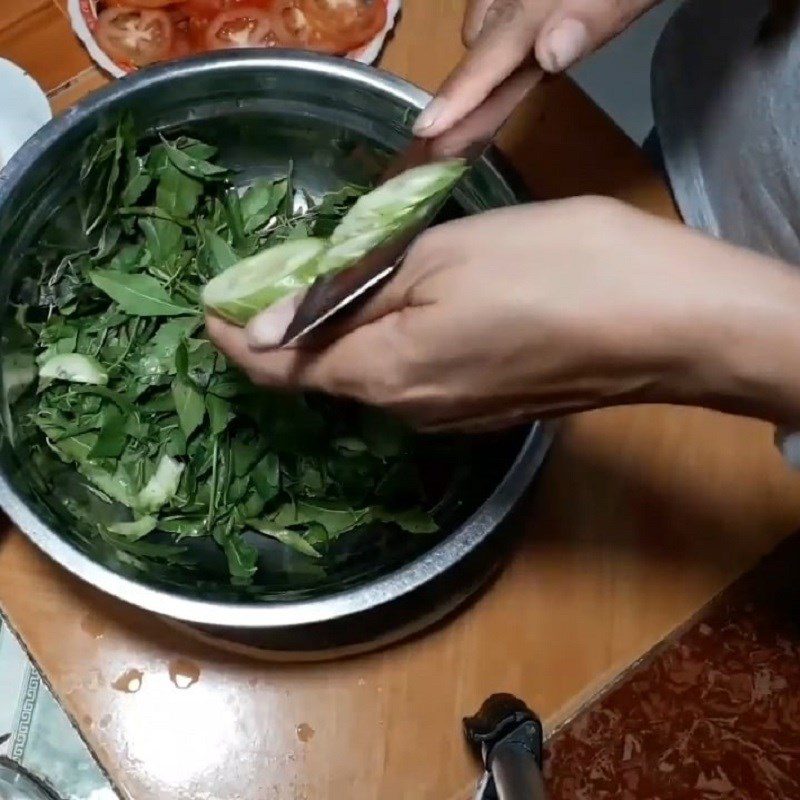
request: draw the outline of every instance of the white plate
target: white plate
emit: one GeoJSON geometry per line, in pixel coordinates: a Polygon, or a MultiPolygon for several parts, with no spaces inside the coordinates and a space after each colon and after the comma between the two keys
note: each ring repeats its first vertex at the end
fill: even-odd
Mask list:
{"type": "Polygon", "coordinates": [[[0,58],[0,169],[13,155],[35,132],[52,118],[52,114],[49,103],[45,94],[33,78],[13,62],[0,58]]]}
{"type": "MultiPolygon", "coordinates": [[[[94,34],[97,18],[97,0],[68,0],[67,9],[72,28],[94,61],[106,72],[114,77],[119,78],[127,74],[126,70],[116,63],[99,47],[94,34]]],[[[402,0],[387,0],[387,19],[383,29],[362,47],[347,54],[348,58],[367,64],[373,63],[379,56],[389,34],[394,26],[401,8],[402,0]]]]}

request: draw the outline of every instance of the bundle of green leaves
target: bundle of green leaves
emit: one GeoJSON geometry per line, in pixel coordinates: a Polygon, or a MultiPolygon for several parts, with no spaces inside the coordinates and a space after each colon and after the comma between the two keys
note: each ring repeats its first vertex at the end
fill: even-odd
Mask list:
{"type": "Polygon", "coordinates": [[[448,465],[458,461],[457,445],[420,439],[380,412],[324,397],[267,393],[251,385],[205,338],[200,303],[202,286],[241,259],[287,240],[328,235],[364,189],[349,185],[315,203],[293,186],[291,166],[281,180],[257,180],[245,188],[235,186],[228,170],[215,162],[216,148],[186,136],[138,141],[129,122],[122,121],[112,136],[98,136],[88,142],[76,199],[51,219],[30,254],[31,268],[16,296],[18,329],[32,341],[36,360],[35,383],[16,387],[13,409],[15,446],[30,460],[44,501],[66,512],[80,530],[102,539],[125,562],[141,568],[187,560],[187,538],[206,537],[224,551],[232,584],[249,585],[259,568],[257,537],[267,537],[322,565],[345,535],[369,526],[388,526],[411,535],[435,533],[443,496],[453,496],[449,478],[434,485],[423,476],[445,451],[448,465]],[[101,505],[79,502],[63,488],[65,466],[101,505]]]}

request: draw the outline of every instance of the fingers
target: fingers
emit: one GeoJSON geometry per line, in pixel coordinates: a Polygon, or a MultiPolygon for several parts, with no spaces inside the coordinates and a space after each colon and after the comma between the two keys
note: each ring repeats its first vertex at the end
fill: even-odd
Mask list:
{"type": "MultiPolygon", "coordinates": [[[[401,283],[392,279],[365,303],[357,305],[354,309],[344,311],[339,319],[332,319],[303,339],[297,346],[303,349],[320,349],[332,341],[357,328],[374,321],[387,314],[401,309],[406,303],[405,293],[400,287],[401,283]]],[[[249,347],[255,350],[265,350],[278,347],[306,293],[304,291],[281,299],[252,319],[246,327],[246,337],[249,347]]]]}
{"type": "Polygon", "coordinates": [[[418,118],[414,126],[415,135],[425,138],[438,136],[477,107],[486,97],[526,59],[533,45],[540,21],[535,15],[526,14],[522,0],[496,0],[492,6],[491,23],[487,22],[477,40],[445,82],[436,96],[418,118]]]}
{"type": "Polygon", "coordinates": [[[247,339],[249,345],[254,348],[270,348],[277,347],[281,342],[286,331],[305,295],[305,290],[283,298],[276,302],[265,311],[259,314],[251,320],[246,329],[247,339]]]}
{"type": "Polygon", "coordinates": [[[321,351],[307,351],[295,349],[263,351],[251,348],[244,330],[210,315],[206,321],[207,332],[214,343],[259,386],[282,390],[315,390],[400,410],[408,423],[424,432],[433,433],[455,432],[476,433],[505,429],[529,422],[536,416],[533,410],[517,406],[507,409],[470,416],[442,419],[438,414],[443,410],[423,404],[406,406],[401,402],[407,389],[402,380],[404,369],[396,344],[402,333],[399,329],[400,314],[390,314],[337,340],[321,351]]]}
{"type": "Polygon", "coordinates": [[[443,158],[464,153],[477,146],[483,148],[510,115],[542,77],[542,71],[536,65],[519,69],[492,92],[484,102],[460,123],[429,142],[432,153],[443,158]]]}
{"type": "Polygon", "coordinates": [[[535,49],[536,59],[545,71],[555,73],[563,71],[602,45],[626,27],[646,10],[654,4],[656,0],[625,0],[614,2],[610,0],[564,0],[544,22],[536,39],[535,49]]]}
{"type": "MultiPolygon", "coordinates": [[[[433,227],[422,234],[411,246],[402,265],[388,281],[365,302],[355,304],[355,308],[345,310],[339,319],[333,319],[321,326],[319,334],[315,333],[300,343],[301,348],[318,350],[351,331],[412,305],[419,304],[415,297],[413,289],[423,278],[446,264],[450,239],[448,232],[457,228],[451,223],[433,227]]],[[[255,350],[266,350],[279,345],[305,294],[302,292],[280,300],[253,318],[246,327],[246,337],[249,347],[255,350]]]]}
{"type": "Polygon", "coordinates": [[[481,31],[489,8],[494,4],[495,0],[471,0],[466,10],[462,30],[462,39],[465,46],[471,47],[474,43],[481,31]]]}
{"type": "Polygon", "coordinates": [[[567,69],[618,33],[654,4],[656,0],[471,0],[465,18],[462,34],[469,50],[414,125],[414,134],[425,139],[439,136],[472,111],[534,51],[538,64],[547,72],[556,73],[567,69]]]}
{"type": "MultiPolygon", "coordinates": [[[[213,315],[207,315],[206,320],[206,332],[217,348],[249,376],[254,379],[259,363],[259,357],[264,358],[263,354],[251,347],[245,329],[232,325],[213,315]]],[[[288,389],[298,388],[302,379],[302,352],[292,349],[269,351],[269,364],[270,373],[274,378],[273,385],[288,389]]]]}
{"type": "Polygon", "coordinates": [[[262,350],[252,348],[244,330],[213,316],[206,318],[206,330],[213,343],[259,386],[283,390],[315,390],[381,405],[391,405],[396,393],[400,391],[397,346],[401,335],[398,330],[399,314],[390,314],[331,343],[322,350],[282,349],[262,350]]]}

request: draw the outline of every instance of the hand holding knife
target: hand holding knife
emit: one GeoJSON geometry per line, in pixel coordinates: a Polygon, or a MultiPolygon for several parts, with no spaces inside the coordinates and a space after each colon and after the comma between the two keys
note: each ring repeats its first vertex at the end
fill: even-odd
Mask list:
{"type": "MultiPolygon", "coordinates": [[[[393,239],[369,252],[354,265],[337,273],[317,278],[303,298],[279,346],[288,347],[303,343],[309,335],[318,331],[331,320],[352,309],[388,280],[401,265],[406,252],[413,242],[434,220],[449,197],[445,197],[412,227],[393,239]]],[[[415,139],[393,159],[380,179],[382,183],[408,169],[449,158],[464,158],[470,167],[482,157],[509,116],[539,80],[542,71],[533,66],[524,65],[511,75],[493,91],[481,105],[440,136],[430,139],[415,139]]]]}

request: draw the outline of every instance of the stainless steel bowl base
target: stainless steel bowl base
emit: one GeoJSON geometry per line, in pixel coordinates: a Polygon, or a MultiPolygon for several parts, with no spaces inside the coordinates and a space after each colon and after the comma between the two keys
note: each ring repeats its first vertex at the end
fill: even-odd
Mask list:
{"type": "MultiPolygon", "coordinates": [[[[390,154],[409,140],[409,122],[428,100],[427,94],[394,76],[344,60],[306,54],[246,51],[203,56],[143,70],[94,94],[39,131],[0,173],[0,282],[3,373],[3,420],[9,421],[10,378],[19,355],[15,348],[9,298],[22,275],[24,257],[45,221],[73,195],[84,141],[98,129],[111,127],[123,112],[131,112],[139,133],[184,132],[220,147],[220,161],[235,170],[237,182],[284,175],[291,164],[296,185],[315,197],[349,182],[368,183],[377,177],[390,154]]],[[[416,537],[378,568],[365,562],[314,587],[242,590],[230,586],[211,566],[218,553],[205,553],[199,540],[195,554],[202,564],[208,555],[208,574],[175,571],[161,575],[144,575],[125,567],[103,551],[81,542],[61,516],[35,498],[24,454],[16,451],[6,435],[0,455],[0,503],[15,523],[48,555],[85,581],[134,605],[192,624],[230,640],[278,650],[317,650],[329,647],[356,647],[405,634],[451,610],[492,573],[499,548],[492,545],[501,525],[541,465],[550,439],[550,430],[539,424],[479,446],[475,490],[443,536],[426,540],[416,537]]],[[[473,170],[455,197],[461,214],[518,202],[522,197],[496,160],[489,156],[473,170]]]]}

